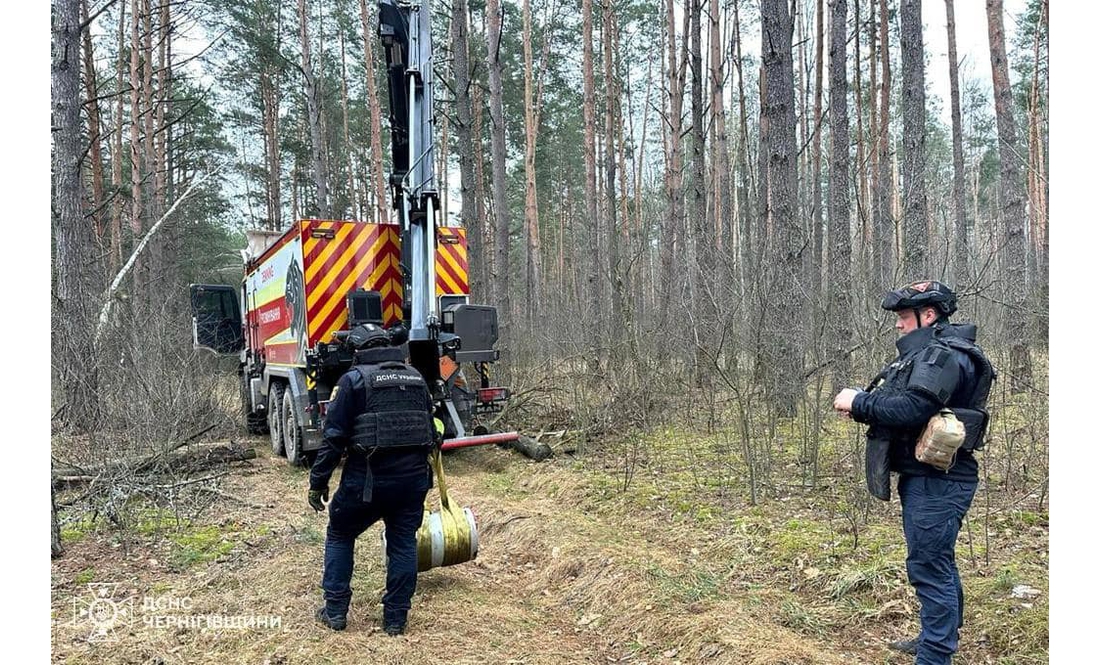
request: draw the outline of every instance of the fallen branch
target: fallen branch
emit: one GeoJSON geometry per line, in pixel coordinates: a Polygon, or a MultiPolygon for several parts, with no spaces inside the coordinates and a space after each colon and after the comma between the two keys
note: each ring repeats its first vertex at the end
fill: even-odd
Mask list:
{"type": "Polygon", "coordinates": [[[97,347],[108,322],[115,296],[122,282],[129,273],[140,254],[167,219],[171,216],[182,202],[187,199],[197,186],[203,182],[207,177],[220,171],[220,169],[215,169],[214,171],[201,175],[193,179],[185,191],[172,204],[169,209],[165,212],[142,238],[131,254],[129,258],[116,275],[103,297],[104,302],[99,315],[94,336],[94,343],[97,347]]]}

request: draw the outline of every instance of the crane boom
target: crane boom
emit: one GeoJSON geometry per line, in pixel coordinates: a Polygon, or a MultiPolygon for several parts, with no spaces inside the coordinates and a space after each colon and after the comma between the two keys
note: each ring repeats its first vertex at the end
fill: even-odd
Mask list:
{"type": "Polygon", "coordinates": [[[434,171],[433,65],[430,16],[430,0],[379,0],[379,33],[386,55],[393,166],[390,183],[402,233],[402,264],[405,292],[404,319],[408,324],[411,361],[435,389],[439,382],[440,321],[435,292],[437,183],[434,171]]]}

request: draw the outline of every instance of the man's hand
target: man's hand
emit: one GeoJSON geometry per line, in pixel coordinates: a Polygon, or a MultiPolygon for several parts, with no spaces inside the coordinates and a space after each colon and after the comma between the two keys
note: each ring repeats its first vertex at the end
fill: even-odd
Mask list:
{"type": "Polygon", "coordinates": [[[443,422],[438,418],[433,418],[433,439],[434,447],[437,449],[441,448],[444,438],[445,427],[443,422]]]}
{"type": "Polygon", "coordinates": [[[834,399],[833,408],[845,416],[850,417],[854,397],[861,392],[850,388],[845,388],[838,393],[834,399]]]}
{"type": "Polygon", "coordinates": [[[310,490],[308,494],[308,503],[315,511],[320,512],[324,510],[326,504],[323,502],[327,502],[329,497],[329,492],[326,486],[323,490],[310,490]]]}

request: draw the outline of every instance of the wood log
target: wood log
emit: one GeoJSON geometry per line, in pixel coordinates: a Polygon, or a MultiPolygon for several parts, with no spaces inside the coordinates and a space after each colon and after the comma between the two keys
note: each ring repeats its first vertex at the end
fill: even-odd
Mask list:
{"type": "Polygon", "coordinates": [[[553,456],[553,452],[549,445],[540,442],[530,437],[520,435],[519,439],[510,443],[511,447],[533,460],[538,461],[542,461],[553,456]]]}

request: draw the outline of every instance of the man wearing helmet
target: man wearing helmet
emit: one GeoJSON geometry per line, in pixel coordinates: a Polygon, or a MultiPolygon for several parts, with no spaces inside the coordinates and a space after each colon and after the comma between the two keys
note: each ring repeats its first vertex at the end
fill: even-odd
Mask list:
{"type": "Polygon", "coordinates": [[[383,629],[391,636],[403,634],[418,576],[416,533],[422,522],[425,496],[432,483],[427,457],[437,439],[433,425],[431,396],[423,377],[405,361],[402,349],[391,346],[391,335],[376,324],[358,325],[345,339],[354,352],[352,369],[343,375],[333,389],[324,422],[322,446],[311,469],[308,503],[315,511],[322,511],[328,498],[328,480],[346,452],[347,459],[338,489],[330,502],[322,582],[325,604],[317,609],[316,619],[333,630],[344,630],[350,601],[355,538],[380,519],[385,523],[387,538],[386,554],[388,561],[385,593],[383,597],[383,629]]]}
{"type": "Polygon", "coordinates": [[[903,528],[907,546],[907,572],[921,605],[921,633],[914,639],[891,643],[892,648],[916,655],[917,664],[949,663],[958,645],[958,629],[963,623],[963,592],[955,560],[955,546],[958,532],[978,486],[978,466],[973,451],[980,448],[987,418],[984,409],[994,371],[976,344],[976,326],[951,324],[948,319],[956,310],[956,296],[950,288],[938,281],[920,281],[887,293],[881,307],[896,314],[898,357],[879,374],[866,390],[842,389],[834,399],[834,409],[861,423],[868,424],[866,470],[869,491],[882,500],[890,499],[890,472],[899,473],[898,492],[902,505],[903,528]],[[943,408],[951,408],[965,424],[969,435],[957,451],[954,463],[944,471],[916,459],[916,442],[927,422],[943,408]]]}

